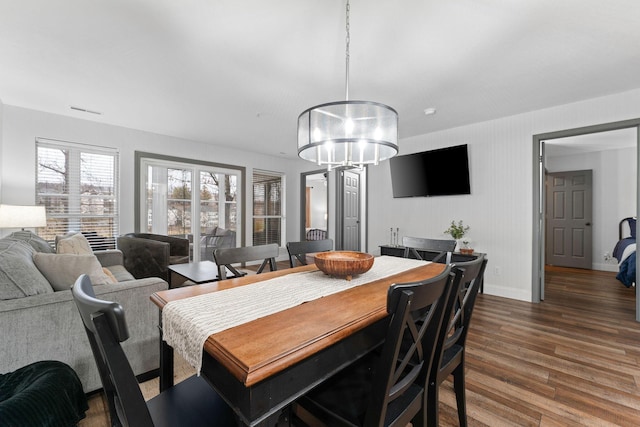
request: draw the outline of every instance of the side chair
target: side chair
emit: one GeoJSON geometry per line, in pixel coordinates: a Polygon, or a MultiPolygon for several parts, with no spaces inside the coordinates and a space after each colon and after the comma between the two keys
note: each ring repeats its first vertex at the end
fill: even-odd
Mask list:
{"type": "Polygon", "coordinates": [[[426,421],[425,407],[426,375],[434,358],[436,343],[441,328],[448,298],[453,288],[459,286],[460,273],[452,270],[451,266],[446,266],[444,271],[436,277],[416,282],[391,285],[387,297],[387,309],[389,321],[386,337],[381,348],[366,355],[361,359],[319,385],[292,404],[292,418],[294,423],[301,422],[309,425],[346,426],[405,426],[411,422],[414,427],[424,426],[426,421]]]}
{"type": "Polygon", "coordinates": [[[306,257],[307,254],[334,250],[333,249],[333,240],[329,239],[325,239],[321,240],[288,242],[286,246],[288,251],[290,267],[292,268],[296,266],[296,262],[302,265],[308,265],[306,257]]]}
{"type": "Polygon", "coordinates": [[[219,280],[223,280],[227,279],[227,268],[233,275],[233,277],[241,277],[247,275],[247,272],[238,270],[233,264],[262,260],[261,264],[257,271],[257,274],[261,273],[268,264],[271,272],[277,270],[276,258],[279,256],[279,246],[275,243],[271,244],[254,246],[231,248],[220,248],[213,251],[214,260],[218,268],[218,276],[219,280]]]}
{"type": "Polygon", "coordinates": [[[237,421],[233,411],[203,378],[195,375],[175,385],[146,402],[121,344],[129,338],[129,334],[124,311],[119,303],[97,299],[89,277],[82,274],[72,287],[72,294],[85,328],[106,395],[111,422],[111,426],[133,426],[140,427],[163,426],[171,427],[190,426],[235,426],[237,421]]]}
{"type": "Polygon", "coordinates": [[[419,250],[436,253],[435,257],[427,260],[447,264],[451,263],[452,252],[455,250],[456,244],[456,240],[440,239],[435,239],[403,236],[402,244],[404,247],[404,258],[408,258],[412,255],[417,259],[422,260],[424,259],[419,252],[419,250]]]}
{"type": "Polygon", "coordinates": [[[438,342],[434,362],[429,373],[427,397],[427,426],[438,426],[439,420],[439,388],[441,384],[449,375],[453,375],[453,381],[458,413],[459,425],[463,427],[467,426],[465,384],[465,345],[472,313],[480,286],[481,288],[487,261],[484,254],[480,254],[475,260],[453,264],[454,270],[460,271],[462,275],[459,292],[452,294],[452,300],[453,311],[445,317],[438,342]]]}

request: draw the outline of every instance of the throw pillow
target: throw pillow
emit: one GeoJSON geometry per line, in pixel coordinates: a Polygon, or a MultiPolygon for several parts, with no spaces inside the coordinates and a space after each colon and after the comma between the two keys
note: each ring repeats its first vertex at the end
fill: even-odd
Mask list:
{"type": "Polygon", "coordinates": [[[126,270],[123,265],[110,265],[112,266],[106,267],[114,277],[117,282],[123,282],[128,281],[135,280],[134,276],[126,270]]]}
{"type": "Polygon", "coordinates": [[[35,252],[34,248],[24,241],[4,238],[0,240],[0,300],[6,300],[26,297],[38,294],[44,294],[51,293],[54,291],[47,280],[40,272],[35,265],[32,257],[35,252]]]}
{"type": "Polygon", "coordinates": [[[12,240],[19,240],[23,241],[31,246],[35,251],[39,252],[50,253],[54,253],[54,250],[51,245],[47,241],[35,234],[30,231],[16,231],[7,236],[6,238],[12,240]]]}
{"type": "Polygon", "coordinates": [[[108,268],[104,267],[102,269],[104,274],[110,278],[111,283],[117,283],[118,281],[111,271],[108,268]]]}
{"type": "Polygon", "coordinates": [[[90,278],[93,285],[97,285],[115,283],[103,271],[101,266],[96,256],[92,255],[58,254],[51,254],[35,253],[34,260],[36,266],[49,281],[54,290],[58,291],[71,289],[70,288],[81,274],[87,274],[90,278]]]}
{"type": "Polygon", "coordinates": [[[81,233],[76,233],[69,236],[58,236],[56,239],[56,250],[58,254],[68,254],[85,255],[89,255],[93,254],[93,252],[86,237],[81,233]]]}

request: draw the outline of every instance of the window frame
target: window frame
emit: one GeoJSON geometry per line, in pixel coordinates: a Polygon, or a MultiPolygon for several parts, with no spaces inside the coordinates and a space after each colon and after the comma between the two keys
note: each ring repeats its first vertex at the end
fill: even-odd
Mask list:
{"type": "Polygon", "coordinates": [[[116,239],[120,232],[120,156],[118,148],[98,146],[87,144],[37,137],[35,141],[35,161],[36,165],[35,182],[35,188],[36,204],[45,206],[47,213],[47,225],[41,233],[46,240],[54,244],[56,235],[61,235],[74,231],[79,231],[86,235],[91,245],[94,250],[115,249],[116,245],[116,239]],[[106,156],[112,156],[112,174],[109,178],[112,182],[113,195],[94,195],[82,194],[82,165],[81,158],[83,154],[106,156]],[[39,191],[46,181],[42,177],[40,171],[40,148],[47,149],[65,150],[69,151],[68,171],[64,171],[67,175],[67,190],[59,193],[48,193],[39,191]],[[103,204],[108,199],[112,205],[111,213],[106,213],[97,214],[93,212],[83,213],[81,209],[83,205],[83,199],[101,199],[103,204]],[[98,234],[98,238],[91,236],[93,232],[104,231],[104,226],[84,227],[83,219],[95,219],[103,218],[107,220],[109,231],[106,236],[98,234]],[[55,212],[52,205],[42,202],[44,198],[67,198],[68,202],[66,207],[67,211],[62,213],[55,212]],[[64,229],[52,225],[52,220],[57,218],[66,219],[67,223],[64,229]]]}
{"type": "MultiPolygon", "coordinates": [[[[238,216],[237,223],[241,225],[240,236],[240,245],[245,241],[246,227],[246,213],[247,207],[245,190],[246,186],[246,168],[241,166],[220,163],[159,154],[139,151],[134,151],[134,182],[135,186],[134,191],[134,232],[140,232],[146,230],[146,224],[141,224],[141,214],[144,202],[141,198],[145,196],[144,168],[146,164],[156,162],[174,166],[181,165],[185,166],[190,165],[195,169],[208,168],[234,171],[238,175],[240,182],[237,189],[238,193],[236,204],[237,204],[238,216]]],[[[199,206],[195,216],[197,217],[199,213],[199,206]]],[[[195,240],[198,236],[194,235],[195,240]]]]}
{"type": "Polygon", "coordinates": [[[251,212],[252,218],[251,224],[252,230],[252,243],[256,246],[256,234],[255,229],[256,219],[269,219],[280,218],[280,242],[270,242],[266,241],[259,244],[272,243],[279,243],[279,247],[284,247],[286,240],[286,186],[285,174],[281,172],[262,170],[264,169],[254,169],[252,179],[251,186],[252,208],[251,212]],[[272,177],[274,178],[278,177],[280,181],[280,215],[256,215],[255,212],[256,202],[255,193],[256,175],[272,177]]]}

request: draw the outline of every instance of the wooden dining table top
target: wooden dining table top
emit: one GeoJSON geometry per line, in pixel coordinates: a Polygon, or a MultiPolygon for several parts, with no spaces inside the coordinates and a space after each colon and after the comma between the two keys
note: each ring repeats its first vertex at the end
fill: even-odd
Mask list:
{"type": "MultiPolygon", "coordinates": [[[[417,281],[436,276],[444,270],[445,264],[429,263],[421,266],[308,302],[287,309],[210,335],[204,345],[204,350],[217,360],[247,387],[251,386],[307,358],[387,316],[386,304],[388,287],[393,284],[417,281]]],[[[253,283],[298,272],[318,270],[315,264],[215,282],[155,292],[150,299],[161,309],[170,302],[253,283]]]]}

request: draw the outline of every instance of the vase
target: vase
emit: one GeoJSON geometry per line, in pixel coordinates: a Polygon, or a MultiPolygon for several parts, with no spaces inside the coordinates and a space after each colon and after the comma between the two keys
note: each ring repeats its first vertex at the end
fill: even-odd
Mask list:
{"type": "Polygon", "coordinates": [[[458,239],[457,242],[457,249],[460,253],[465,254],[473,254],[474,250],[473,248],[470,248],[468,242],[463,241],[462,239],[458,239]]]}

